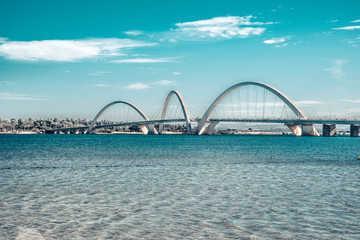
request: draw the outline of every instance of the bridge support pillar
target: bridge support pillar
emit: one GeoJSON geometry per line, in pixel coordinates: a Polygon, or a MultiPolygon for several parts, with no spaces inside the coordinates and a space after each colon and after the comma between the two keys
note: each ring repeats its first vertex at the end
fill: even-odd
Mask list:
{"type": "Polygon", "coordinates": [[[351,124],[350,127],[350,137],[359,137],[360,135],[360,125],[351,124]]]}
{"type": "Polygon", "coordinates": [[[148,133],[146,133],[150,135],[154,135],[158,134],[158,133],[155,127],[155,124],[149,124],[147,125],[148,133]]]}
{"type": "Polygon", "coordinates": [[[314,128],[313,124],[302,124],[301,126],[302,132],[301,136],[319,136],[319,134],[315,128],[314,128]]]}
{"type": "Polygon", "coordinates": [[[295,136],[301,136],[302,134],[302,127],[301,129],[300,125],[294,124],[286,124],[288,123],[284,124],[293,132],[295,136]]]}
{"type": "Polygon", "coordinates": [[[323,136],[329,137],[336,136],[336,124],[323,124],[323,136]]]}
{"type": "Polygon", "coordinates": [[[144,134],[145,135],[147,135],[149,131],[149,130],[146,125],[141,125],[139,126],[141,130],[144,134]]]}
{"type": "Polygon", "coordinates": [[[202,133],[202,135],[212,135],[213,131],[215,127],[219,122],[210,122],[209,124],[202,133]]]}

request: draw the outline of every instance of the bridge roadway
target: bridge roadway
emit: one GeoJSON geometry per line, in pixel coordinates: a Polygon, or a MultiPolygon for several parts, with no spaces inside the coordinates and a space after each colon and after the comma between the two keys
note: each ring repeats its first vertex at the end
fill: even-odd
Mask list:
{"type": "Polygon", "coordinates": [[[343,125],[341,124],[347,125],[356,124],[360,124],[360,120],[333,120],[319,119],[315,120],[309,119],[303,120],[305,119],[209,119],[210,122],[244,122],[265,123],[274,123],[295,124],[338,124],[343,125]]]}
{"type": "MultiPolygon", "coordinates": [[[[297,125],[306,124],[328,124],[332,125],[333,124],[356,125],[360,125],[360,120],[342,120],[312,119],[305,119],[307,120],[301,119],[226,119],[212,118],[207,120],[209,123],[230,122],[240,122],[263,123],[274,123],[293,124],[297,125]]],[[[131,122],[127,122],[114,124],[104,125],[96,125],[92,128],[96,129],[112,127],[116,127],[134,125],[148,125],[162,123],[167,123],[182,122],[186,119],[164,119],[162,120],[154,120],[131,122]]],[[[46,133],[67,132],[81,130],[84,132],[90,127],[86,126],[83,126],[81,127],[62,128],[56,129],[52,129],[46,130],[46,133]]],[[[198,118],[193,118],[189,120],[192,122],[198,122],[201,120],[198,118]]]]}

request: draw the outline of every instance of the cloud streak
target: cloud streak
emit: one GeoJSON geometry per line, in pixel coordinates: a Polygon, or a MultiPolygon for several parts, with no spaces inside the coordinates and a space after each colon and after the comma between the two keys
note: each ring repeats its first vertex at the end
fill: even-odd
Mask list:
{"type": "Polygon", "coordinates": [[[92,59],[100,57],[112,57],[126,55],[120,50],[148,46],[153,46],[158,44],[156,43],[138,41],[129,39],[107,38],[92,38],[94,39],[72,40],[53,40],[31,41],[9,41],[7,39],[0,41],[0,56],[13,60],[34,61],[49,61],[72,62],[87,59],[92,59]]]}
{"type": "Polygon", "coordinates": [[[31,101],[48,101],[48,100],[42,97],[37,96],[33,96],[25,94],[11,93],[4,92],[0,92],[0,100],[14,100],[31,101]]]}
{"type": "Polygon", "coordinates": [[[104,76],[108,74],[110,74],[113,72],[105,71],[96,71],[88,73],[88,75],[95,76],[104,76]]]}
{"type": "Polygon", "coordinates": [[[343,27],[337,28],[333,28],[331,29],[338,30],[351,30],[360,29],[360,26],[347,26],[343,27]]]}
{"type": "Polygon", "coordinates": [[[11,81],[0,81],[0,86],[7,86],[15,84],[15,82],[11,81]]]}
{"type": "Polygon", "coordinates": [[[330,73],[334,79],[339,80],[339,81],[343,80],[345,76],[345,72],[343,71],[343,67],[346,63],[348,61],[341,59],[337,59],[333,60],[333,66],[329,67],[331,68],[324,69],[324,71],[330,72],[330,73]]]}
{"type": "Polygon", "coordinates": [[[325,103],[321,101],[311,100],[305,100],[301,101],[295,101],[294,103],[298,106],[305,106],[314,105],[323,104],[325,103]]]}
{"type": "Polygon", "coordinates": [[[102,88],[112,87],[111,86],[110,84],[109,84],[95,84],[91,86],[102,88]]]}
{"type": "Polygon", "coordinates": [[[129,31],[125,31],[124,34],[131,36],[137,36],[142,35],[145,33],[143,31],[137,30],[127,30],[129,31]]]}
{"type": "Polygon", "coordinates": [[[153,84],[155,84],[165,86],[172,85],[176,83],[176,81],[166,80],[159,80],[161,81],[153,82],[153,84]]]}
{"type": "Polygon", "coordinates": [[[360,99],[342,99],[341,101],[353,103],[360,103],[360,99]]]}
{"type": "Polygon", "coordinates": [[[155,63],[172,62],[177,62],[173,60],[168,58],[134,58],[132,59],[123,59],[110,61],[113,63],[155,63]]]}
{"type": "Polygon", "coordinates": [[[263,27],[258,27],[263,25],[274,24],[273,22],[269,22],[265,23],[261,22],[252,22],[251,20],[256,18],[252,16],[239,17],[241,16],[228,16],[226,17],[217,17],[210,19],[188,22],[179,23],[175,24],[177,28],[171,30],[184,35],[192,37],[203,38],[221,38],[225,39],[238,38],[245,38],[249,37],[253,35],[260,35],[267,29],[263,27]]]}
{"type": "Polygon", "coordinates": [[[284,42],[291,37],[282,37],[280,38],[274,38],[267,40],[263,41],[263,43],[268,44],[276,44],[284,42]]]}
{"type": "Polygon", "coordinates": [[[277,38],[273,38],[263,41],[263,43],[270,45],[275,44],[275,47],[284,47],[288,45],[288,43],[284,43],[291,38],[290,36],[286,36],[284,37],[277,38]]]}
{"type": "Polygon", "coordinates": [[[124,87],[131,90],[140,90],[149,88],[151,87],[147,84],[141,83],[133,83],[135,84],[131,84],[127,86],[124,87]]]}

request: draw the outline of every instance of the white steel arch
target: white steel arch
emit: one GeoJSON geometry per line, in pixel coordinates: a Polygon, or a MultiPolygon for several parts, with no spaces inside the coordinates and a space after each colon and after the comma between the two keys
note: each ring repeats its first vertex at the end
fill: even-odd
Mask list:
{"type": "Polygon", "coordinates": [[[303,120],[307,119],[307,118],[294,103],[278,90],[266,84],[258,82],[246,81],[247,82],[242,82],[234,85],[230,87],[221,93],[213,102],[209,107],[199,122],[197,128],[195,132],[195,134],[202,134],[205,129],[205,125],[210,115],[218,104],[230,93],[234,90],[241,87],[248,85],[253,85],[261,87],[271,92],[281,99],[294,113],[298,118],[303,120]]]}
{"type": "MultiPolygon", "coordinates": [[[[118,104],[124,104],[129,106],[135,110],[145,121],[149,121],[149,118],[137,107],[133,104],[125,101],[115,101],[108,104],[100,110],[91,123],[88,129],[87,128],[87,133],[91,133],[92,130],[95,124],[98,119],[104,112],[105,111],[112,106],[118,104]]],[[[144,126],[144,128],[142,128],[142,130],[146,135],[148,131],[148,128],[144,126]]]]}
{"type": "MultiPolygon", "coordinates": [[[[188,134],[190,135],[192,134],[190,120],[186,105],[181,94],[177,91],[176,90],[172,90],[168,95],[165,101],[163,109],[161,116],[161,120],[164,120],[166,115],[167,109],[171,98],[174,94],[177,97],[180,103],[184,116],[186,124],[188,134]]],[[[163,129],[164,123],[160,123],[159,126],[159,133],[162,133],[163,129]]]]}

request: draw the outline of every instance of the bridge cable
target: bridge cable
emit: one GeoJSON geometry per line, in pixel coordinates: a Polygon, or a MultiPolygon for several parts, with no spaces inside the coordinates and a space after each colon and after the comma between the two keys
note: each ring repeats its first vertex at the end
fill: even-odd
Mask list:
{"type": "Polygon", "coordinates": [[[151,117],[152,121],[154,119],[160,119],[161,118],[160,113],[164,106],[164,103],[163,105],[159,105],[158,107],[154,113],[151,117]]]}
{"type": "Polygon", "coordinates": [[[249,90],[248,86],[246,86],[246,90],[247,104],[246,103],[247,107],[247,119],[249,119],[249,90]]]}
{"type": "Polygon", "coordinates": [[[169,119],[173,118],[174,107],[173,106],[173,98],[174,100],[173,96],[172,96],[169,102],[168,107],[169,108],[170,106],[170,111],[169,115],[167,114],[169,118],[169,119]]]}
{"type": "Polygon", "coordinates": [[[264,87],[263,92],[263,114],[262,119],[266,118],[265,117],[265,113],[266,103],[267,92],[264,87]]]}
{"type": "Polygon", "coordinates": [[[240,88],[238,88],[237,93],[238,91],[239,105],[239,119],[241,119],[241,95],[240,88]]]}
{"type": "Polygon", "coordinates": [[[255,99],[255,110],[254,119],[256,119],[257,111],[257,99],[258,89],[254,84],[254,91],[255,97],[254,95],[255,99]]]}
{"type": "Polygon", "coordinates": [[[232,91],[230,94],[230,99],[232,111],[233,119],[235,118],[234,115],[234,109],[232,97],[232,91]]]}
{"type": "Polygon", "coordinates": [[[201,115],[197,112],[196,108],[192,107],[192,105],[187,105],[187,108],[191,116],[193,116],[195,118],[201,118],[201,115]]]}
{"type": "Polygon", "coordinates": [[[282,104],[284,104],[283,107],[280,117],[280,120],[282,118],[284,111],[285,107],[285,103],[282,104]]]}
{"type": "Polygon", "coordinates": [[[120,122],[121,118],[121,111],[117,111],[115,112],[116,114],[115,120],[118,122],[120,122]]]}
{"type": "Polygon", "coordinates": [[[272,120],[274,116],[275,106],[275,105],[277,101],[276,102],[277,99],[275,95],[274,96],[274,102],[272,110],[271,118],[272,120]]]}

